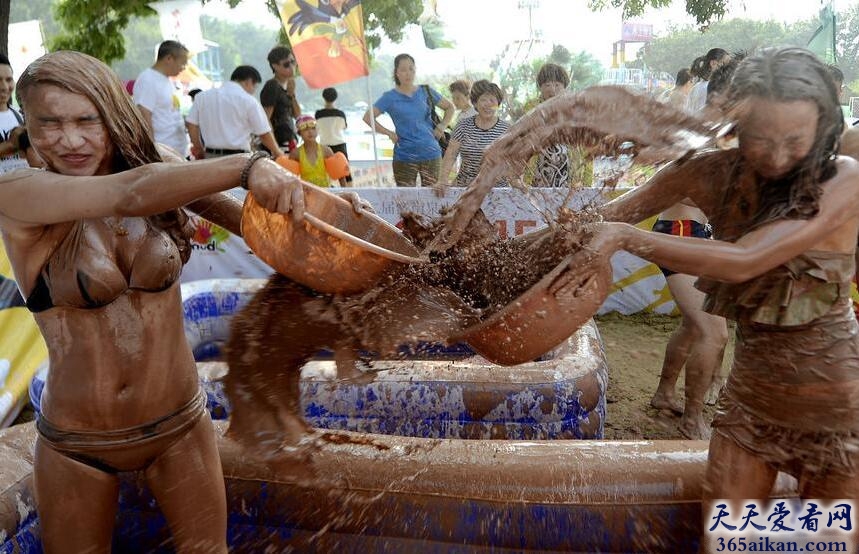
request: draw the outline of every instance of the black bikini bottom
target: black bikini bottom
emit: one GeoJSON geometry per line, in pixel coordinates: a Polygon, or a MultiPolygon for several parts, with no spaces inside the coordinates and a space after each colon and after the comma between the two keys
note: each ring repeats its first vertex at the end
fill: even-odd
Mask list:
{"type": "Polygon", "coordinates": [[[206,394],[202,389],[190,401],[173,412],[153,421],[124,429],[98,431],[70,431],[59,428],[42,416],[37,419],[36,426],[40,439],[52,449],[70,458],[102,471],[113,474],[118,472],[144,469],[156,458],[189,432],[206,412],[206,394]]]}

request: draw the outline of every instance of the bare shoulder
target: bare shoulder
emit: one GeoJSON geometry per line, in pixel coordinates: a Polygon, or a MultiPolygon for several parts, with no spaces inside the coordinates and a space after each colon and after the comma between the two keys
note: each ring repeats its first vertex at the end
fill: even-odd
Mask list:
{"type": "Polygon", "coordinates": [[[713,183],[722,184],[728,174],[728,169],[734,165],[736,157],[733,151],[713,150],[697,153],[687,159],[677,160],[663,167],[651,180],[658,185],[673,187],[680,187],[690,190],[711,190],[713,183]]]}
{"type": "Polygon", "coordinates": [[[824,192],[837,190],[841,193],[852,194],[859,194],[859,161],[849,156],[843,155],[839,155],[836,162],[837,172],[824,186],[824,192]]]}
{"type": "Polygon", "coordinates": [[[851,157],[855,159],[859,159],[859,127],[854,126],[848,128],[841,136],[841,143],[839,151],[840,154],[851,157]]]}
{"type": "Polygon", "coordinates": [[[836,163],[837,170],[836,174],[823,184],[820,204],[821,213],[828,217],[846,211],[859,216],[859,162],[848,156],[838,156],[836,163]]]}

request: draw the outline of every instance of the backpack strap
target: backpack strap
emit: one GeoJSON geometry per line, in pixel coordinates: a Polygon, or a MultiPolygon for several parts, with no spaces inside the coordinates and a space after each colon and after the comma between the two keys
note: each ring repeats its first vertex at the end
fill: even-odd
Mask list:
{"type": "Polygon", "coordinates": [[[424,89],[427,96],[427,104],[429,108],[430,114],[430,120],[434,127],[439,124],[441,120],[436,111],[436,106],[433,98],[431,92],[431,90],[428,84],[424,84],[420,86],[424,89]]]}
{"type": "Polygon", "coordinates": [[[10,106],[9,108],[15,117],[19,125],[24,125],[24,120],[22,114],[17,110],[15,108],[10,106]]]}

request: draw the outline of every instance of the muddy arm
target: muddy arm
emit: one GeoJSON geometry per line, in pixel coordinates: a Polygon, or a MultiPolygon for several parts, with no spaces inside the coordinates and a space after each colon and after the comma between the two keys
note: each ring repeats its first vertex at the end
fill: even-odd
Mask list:
{"type": "Polygon", "coordinates": [[[242,204],[238,199],[225,192],[221,192],[206,196],[188,204],[186,208],[198,215],[226,229],[230,232],[238,236],[242,236],[241,228],[242,204]]]}
{"type": "Polygon", "coordinates": [[[700,180],[700,176],[695,176],[696,169],[700,164],[688,162],[684,163],[673,162],[658,171],[648,182],[603,205],[600,210],[604,220],[636,224],[664,210],[689,196],[694,195],[691,191],[700,180]]]}
{"type": "Polygon", "coordinates": [[[734,243],[715,240],[671,236],[642,230],[627,224],[611,223],[602,225],[596,239],[589,245],[602,254],[622,249],[677,272],[706,277],[724,282],[740,283],[760,275],[811,249],[846,252],[854,248],[859,224],[859,164],[851,160],[849,164],[839,163],[839,172],[824,188],[819,214],[810,219],[779,220],[762,226],[746,234],[734,243]]]}

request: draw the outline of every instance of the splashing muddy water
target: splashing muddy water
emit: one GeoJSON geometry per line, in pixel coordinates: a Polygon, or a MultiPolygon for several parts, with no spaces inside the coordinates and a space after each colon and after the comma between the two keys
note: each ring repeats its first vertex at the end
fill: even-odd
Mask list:
{"type": "Polygon", "coordinates": [[[459,198],[445,220],[445,228],[426,248],[429,252],[446,250],[460,240],[469,221],[480,207],[488,191],[505,177],[518,177],[522,174],[529,159],[543,149],[554,144],[565,144],[584,150],[588,157],[630,155],[639,163],[654,163],[679,158],[710,144],[715,139],[715,126],[648,97],[633,93],[621,87],[600,86],[590,88],[580,93],[557,96],[544,103],[515,123],[507,133],[489,147],[485,153],[481,170],[476,179],[459,198]]]}
{"type": "Polygon", "coordinates": [[[349,296],[331,296],[316,293],[276,275],[233,321],[233,332],[227,351],[231,371],[225,384],[234,406],[231,434],[256,442],[260,434],[295,444],[305,430],[298,400],[299,368],[321,348],[334,349],[340,377],[357,375],[354,365],[360,351],[376,352],[383,357],[397,356],[398,346],[419,341],[449,343],[453,337],[464,338],[473,345],[510,343],[503,352],[478,352],[505,365],[530,360],[553,348],[571,334],[595,312],[608,290],[612,274],[606,259],[588,268],[586,258],[570,258],[585,249],[589,238],[588,225],[601,217],[596,210],[543,212],[548,227],[542,230],[503,241],[479,209],[485,194],[501,177],[521,175],[529,158],[545,146],[560,142],[579,149],[587,160],[599,155],[633,155],[648,161],[680,157],[709,142],[712,126],[649,98],[614,87],[596,87],[579,94],[562,96],[547,102],[521,120],[487,151],[481,173],[449,211],[434,219],[411,213],[404,214],[404,235],[423,251],[429,263],[405,266],[393,271],[369,290],[349,296]]]}

